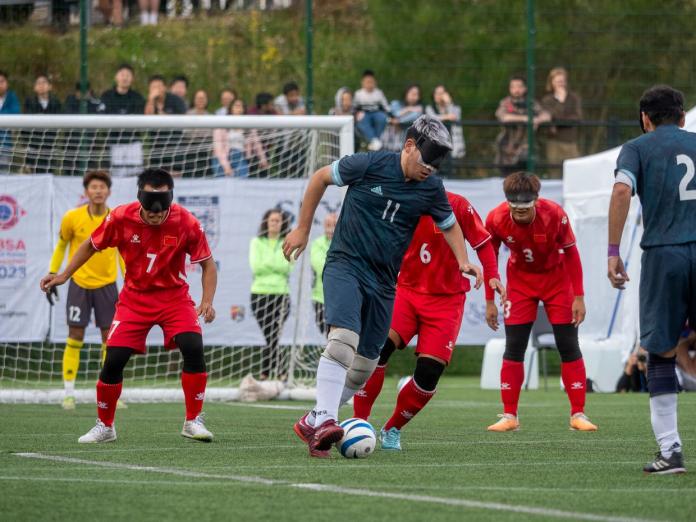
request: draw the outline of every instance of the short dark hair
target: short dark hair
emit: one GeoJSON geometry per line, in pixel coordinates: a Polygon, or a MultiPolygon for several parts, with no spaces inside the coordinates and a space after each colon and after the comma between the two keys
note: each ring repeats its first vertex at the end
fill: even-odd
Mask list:
{"type": "Polygon", "coordinates": [[[106,184],[109,189],[112,185],[111,177],[108,171],[104,170],[89,170],[84,174],[83,179],[83,187],[86,189],[93,180],[97,180],[102,181],[106,184]]]}
{"type": "Polygon", "coordinates": [[[508,175],[503,182],[503,189],[505,194],[533,193],[538,194],[540,190],[541,186],[540,180],[536,175],[522,171],[518,171],[508,175]]]}
{"type": "Polygon", "coordinates": [[[7,80],[9,80],[9,76],[7,72],[4,70],[0,70],[0,76],[4,77],[7,80]]]}
{"type": "Polygon", "coordinates": [[[280,238],[285,237],[290,232],[291,220],[290,214],[279,207],[275,207],[267,210],[264,214],[259,228],[258,235],[260,237],[268,237],[268,220],[271,214],[276,213],[281,214],[281,223],[280,238]]]}
{"type": "Polygon", "coordinates": [[[34,79],[35,82],[42,78],[43,78],[49,83],[51,83],[51,81],[47,73],[40,73],[36,75],[34,79]]]}
{"type": "Polygon", "coordinates": [[[299,87],[297,83],[293,81],[291,81],[286,83],[283,87],[283,94],[286,95],[291,92],[294,91],[299,91],[299,87]]]}
{"type": "Polygon", "coordinates": [[[151,75],[148,80],[148,84],[150,84],[155,81],[160,81],[166,84],[165,77],[159,74],[153,74],[155,75],[151,75]]]}
{"type": "Polygon", "coordinates": [[[256,107],[258,108],[262,106],[272,102],[274,98],[273,99],[273,95],[267,92],[262,92],[257,94],[255,99],[256,107]]]}
{"type": "Polygon", "coordinates": [[[130,64],[123,62],[125,63],[122,63],[117,67],[116,72],[118,72],[124,69],[128,70],[129,71],[133,74],[134,74],[134,70],[132,66],[130,64]]]}
{"type": "MultiPolygon", "coordinates": [[[[77,81],[75,85],[75,89],[76,91],[80,91],[82,86],[81,85],[81,81],[77,81]]],[[[90,91],[91,86],[89,81],[87,81],[86,84],[86,90],[90,91]]]]}
{"type": "Polygon", "coordinates": [[[521,75],[518,74],[510,76],[508,84],[509,83],[511,83],[513,81],[520,81],[526,86],[527,86],[527,82],[525,77],[521,75]]]}
{"type": "Polygon", "coordinates": [[[167,170],[160,168],[147,168],[137,177],[137,185],[140,190],[144,189],[144,185],[149,185],[155,188],[166,186],[171,190],[174,188],[174,181],[172,176],[167,170]]]}
{"type": "Polygon", "coordinates": [[[179,81],[184,82],[187,88],[188,88],[189,84],[189,80],[188,80],[187,76],[183,75],[177,75],[173,77],[171,81],[170,86],[179,81]]]}
{"type": "Polygon", "coordinates": [[[640,100],[640,111],[648,116],[653,125],[658,126],[664,124],[678,124],[682,117],[684,110],[684,96],[682,92],[667,85],[655,85],[644,92],[640,100]]]}
{"type": "Polygon", "coordinates": [[[370,69],[365,69],[362,74],[362,78],[368,77],[375,77],[375,73],[374,71],[370,69]]]}

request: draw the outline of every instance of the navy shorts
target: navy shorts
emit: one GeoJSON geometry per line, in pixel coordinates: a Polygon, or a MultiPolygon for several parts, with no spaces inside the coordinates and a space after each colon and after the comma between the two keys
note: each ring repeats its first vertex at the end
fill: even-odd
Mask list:
{"type": "Polygon", "coordinates": [[[344,328],[359,334],[358,354],[370,359],[377,359],[387,338],[391,322],[394,299],[394,290],[381,288],[367,282],[364,277],[358,277],[358,271],[343,263],[327,262],[323,274],[323,279],[325,302],[325,317],[327,325],[344,328]]]}
{"type": "Polygon", "coordinates": [[[79,286],[71,279],[69,285],[66,303],[67,325],[74,327],[85,328],[89,325],[92,309],[94,309],[95,325],[102,330],[107,329],[111,326],[115,311],[116,304],[118,300],[118,290],[115,283],[108,284],[102,287],[94,289],[86,289],[79,286]]]}
{"type": "Polygon", "coordinates": [[[696,326],[696,241],[687,244],[651,247],[646,249],[642,254],[640,288],[640,329],[641,345],[650,352],[658,354],[671,350],[677,346],[687,318],[692,329],[696,326]]]}

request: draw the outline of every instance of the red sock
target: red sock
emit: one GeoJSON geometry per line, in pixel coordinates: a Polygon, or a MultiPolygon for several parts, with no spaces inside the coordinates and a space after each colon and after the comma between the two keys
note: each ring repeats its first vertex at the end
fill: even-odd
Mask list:
{"type": "Polygon", "coordinates": [[[561,374],[563,383],[571,405],[571,415],[584,412],[584,408],[586,395],[586,372],[583,358],[570,362],[563,362],[561,365],[561,374]]]}
{"type": "Polygon", "coordinates": [[[98,417],[106,426],[111,427],[113,425],[117,403],[122,391],[122,383],[114,384],[106,384],[99,379],[96,386],[97,408],[98,417]]]}
{"type": "Polygon", "coordinates": [[[182,387],[184,392],[186,413],[186,420],[193,420],[199,415],[202,409],[203,405],[207,380],[207,373],[192,373],[182,372],[181,377],[182,387]]]}
{"type": "Polygon", "coordinates": [[[366,420],[369,418],[373,405],[380,393],[383,386],[385,375],[386,365],[376,367],[373,373],[362,389],[357,392],[354,396],[354,417],[361,418],[366,420]]]}
{"type": "Polygon", "coordinates": [[[398,395],[395,409],[391,417],[384,426],[385,431],[395,427],[400,430],[407,423],[426,405],[435,394],[435,390],[431,391],[425,391],[418,387],[412,378],[403,387],[398,395]]]}
{"type": "Polygon", "coordinates": [[[524,363],[507,359],[503,359],[501,374],[501,396],[504,407],[504,413],[508,414],[517,415],[519,397],[522,385],[524,381],[524,363]]]}

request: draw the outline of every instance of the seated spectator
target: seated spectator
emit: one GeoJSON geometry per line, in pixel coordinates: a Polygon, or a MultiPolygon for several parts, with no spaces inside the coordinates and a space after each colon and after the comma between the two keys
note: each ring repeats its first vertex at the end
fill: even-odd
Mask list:
{"type": "Polygon", "coordinates": [[[402,100],[392,100],[390,107],[391,117],[389,126],[384,136],[384,147],[389,150],[399,151],[402,147],[405,139],[405,133],[408,126],[424,112],[424,108],[421,99],[421,91],[418,85],[413,84],[408,86],[405,90],[402,100]]]}
{"type": "Polygon", "coordinates": [[[230,88],[226,88],[221,91],[220,97],[221,107],[216,110],[215,113],[217,115],[225,115],[229,114],[230,108],[232,104],[237,98],[237,94],[235,90],[230,88]]]}
{"type": "Polygon", "coordinates": [[[380,150],[383,145],[380,138],[386,127],[387,122],[388,106],[387,100],[383,92],[378,88],[374,72],[370,70],[365,70],[361,80],[361,88],[356,91],[354,97],[353,101],[356,114],[356,126],[363,138],[367,141],[369,150],[373,151],[380,150]]]}
{"type": "Polygon", "coordinates": [[[165,79],[160,75],[154,75],[149,78],[148,86],[149,90],[145,110],[146,115],[180,114],[185,114],[187,109],[184,100],[168,91],[167,93],[165,79]]]}
{"type": "Polygon", "coordinates": [[[548,163],[554,165],[562,165],[564,160],[579,157],[578,140],[578,127],[572,124],[582,119],[582,109],[580,96],[568,89],[568,77],[566,69],[558,67],[551,70],[548,76],[546,87],[547,93],[542,100],[542,106],[551,116],[551,120],[554,125],[548,128],[548,138],[546,144],[546,158],[548,163]]]}
{"type": "MultiPolygon", "coordinates": [[[[250,161],[254,162],[255,171],[259,169],[264,170],[268,168],[268,163],[265,151],[256,130],[252,129],[216,129],[213,134],[213,156],[212,163],[213,175],[217,177],[225,176],[248,177],[250,170],[250,161]]],[[[246,108],[242,99],[238,99],[232,104],[231,115],[239,116],[246,114],[246,108]]]]}
{"type": "MultiPolygon", "coordinates": [[[[212,136],[212,130],[205,128],[195,128],[193,129],[185,129],[182,144],[186,149],[183,173],[184,177],[204,177],[210,174],[210,163],[209,159],[212,136]]],[[[197,90],[194,94],[191,104],[191,108],[187,111],[187,115],[209,115],[208,106],[208,97],[205,90],[197,90]]]]}
{"type": "Polygon", "coordinates": [[[52,83],[46,74],[40,74],[36,76],[34,84],[34,95],[30,96],[25,99],[24,110],[24,114],[60,114],[62,111],[62,106],[60,101],[52,92],[52,83]]]}
{"type": "MultiPolygon", "coordinates": [[[[81,87],[81,82],[76,82],[74,92],[66,97],[64,105],[64,112],[67,114],[80,114],[81,110],[80,106],[82,98],[81,87]]],[[[89,82],[87,82],[86,87],[87,91],[85,95],[87,114],[95,114],[101,111],[102,101],[94,95],[89,82]]]]}
{"type": "MultiPolygon", "coordinates": [[[[99,165],[95,157],[99,155],[99,148],[96,143],[97,130],[93,129],[67,129],[63,131],[65,140],[65,155],[61,159],[60,167],[64,175],[82,175],[85,166],[83,159],[88,158],[88,168],[98,169],[99,165]]],[[[66,97],[63,107],[66,114],[81,114],[81,103],[82,99],[81,84],[78,80],[75,85],[75,91],[66,97]]],[[[96,97],[87,81],[85,97],[86,114],[95,114],[102,111],[102,101],[96,97]]]]}
{"type": "Polygon", "coordinates": [[[188,110],[187,96],[189,83],[188,78],[184,75],[178,75],[173,78],[171,82],[169,91],[183,100],[187,110],[188,110]]]}
{"type": "MultiPolygon", "coordinates": [[[[520,76],[513,76],[509,82],[509,95],[501,100],[495,114],[496,118],[502,123],[514,125],[505,125],[496,139],[497,152],[495,161],[504,176],[519,170],[526,170],[528,152],[527,125],[527,89],[526,80],[520,76]]],[[[534,116],[533,121],[535,131],[540,123],[550,121],[551,115],[543,109],[536,99],[533,103],[534,116]]]]}
{"type": "Polygon", "coordinates": [[[140,17],[141,25],[157,25],[158,21],[158,17],[160,2],[160,0],[138,0],[140,11],[140,17]]]}
{"type": "Polygon", "coordinates": [[[134,72],[132,67],[128,64],[123,64],[118,67],[115,76],[115,87],[104,92],[101,97],[102,105],[102,112],[116,115],[137,114],[141,115],[144,113],[145,101],[142,95],[138,92],[132,89],[134,78],[134,72]]]}
{"type": "Polygon", "coordinates": [[[450,131],[453,143],[453,149],[450,156],[455,159],[459,159],[464,157],[466,152],[465,143],[462,126],[458,123],[461,119],[461,107],[453,103],[451,96],[444,85],[437,85],[433,91],[432,96],[432,102],[426,108],[426,113],[441,120],[450,131]]]}
{"type": "MultiPolygon", "coordinates": [[[[174,176],[183,176],[185,155],[181,153],[181,141],[183,137],[183,132],[179,130],[163,130],[155,129],[150,132],[151,141],[149,166],[167,169],[174,176]]],[[[184,100],[166,90],[166,81],[161,75],[154,75],[149,78],[148,91],[148,96],[145,108],[145,115],[182,115],[186,113],[186,106],[184,100]]]]}
{"type": "Polygon", "coordinates": [[[186,114],[191,115],[209,115],[210,113],[208,110],[208,96],[205,90],[200,89],[195,92],[191,103],[191,107],[186,114]]]}
{"type": "Polygon", "coordinates": [[[354,110],[353,105],[353,93],[348,87],[340,87],[335,94],[335,106],[329,110],[329,115],[343,116],[346,115],[353,115],[354,110]]]}
{"type": "Polygon", "coordinates": [[[104,19],[106,25],[123,26],[124,22],[123,15],[123,0],[99,0],[98,4],[98,8],[104,19]]]}
{"type": "MultiPolygon", "coordinates": [[[[5,115],[9,115],[20,114],[20,103],[14,91],[9,88],[9,79],[8,74],[4,71],[0,70],[0,116],[5,115]]],[[[0,129],[0,174],[9,172],[13,143],[11,130],[5,129],[0,129]]]]}
{"type": "MultiPolygon", "coordinates": [[[[42,135],[37,135],[25,130],[21,134],[26,146],[25,170],[29,173],[45,173],[52,172],[53,164],[52,157],[49,153],[57,136],[57,130],[45,130],[42,135]]],[[[62,110],[62,105],[58,98],[52,93],[52,85],[47,75],[40,74],[36,76],[34,84],[34,95],[27,97],[24,104],[24,114],[60,114],[62,110]]]]}
{"type": "Polygon", "coordinates": [[[625,366],[623,374],[618,380],[615,391],[618,393],[627,392],[647,392],[647,351],[641,347],[630,354],[625,366]]]}
{"type": "Polygon", "coordinates": [[[295,82],[287,82],[283,88],[283,94],[275,98],[274,102],[274,106],[277,114],[282,115],[302,115],[306,114],[305,104],[300,92],[299,85],[295,82]]]}
{"type": "Polygon", "coordinates": [[[253,115],[276,115],[277,113],[273,102],[274,100],[273,95],[267,92],[261,92],[256,95],[255,102],[255,106],[247,112],[253,115]]]}

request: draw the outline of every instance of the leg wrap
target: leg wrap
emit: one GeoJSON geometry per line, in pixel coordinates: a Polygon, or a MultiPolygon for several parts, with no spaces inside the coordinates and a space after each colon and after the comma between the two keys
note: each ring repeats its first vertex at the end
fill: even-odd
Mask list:
{"type": "Polygon", "coordinates": [[[578,330],[573,324],[561,324],[559,325],[552,325],[556,345],[562,362],[566,363],[575,361],[582,358],[582,354],[579,347],[578,336],[578,330]]]}
{"type": "Polygon", "coordinates": [[[339,364],[347,369],[350,368],[357,350],[359,339],[359,335],[353,331],[343,328],[333,328],[328,335],[328,342],[326,347],[322,354],[322,356],[339,364]]]}
{"type": "Polygon", "coordinates": [[[176,335],[176,342],[184,359],[183,367],[183,371],[189,373],[206,373],[206,367],[203,348],[202,335],[194,332],[186,332],[176,335]]]}
{"type": "Polygon", "coordinates": [[[360,390],[368,380],[374,371],[378,363],[378,359],[368,359],[356,353],[346,376],[345,386],[354,390],[360,390]]]}
{"type": "Polygon", "coordinates": [[[533,323],[525,323],[527,324],[513,325],[505,325],[506,342],[505,351],[502,357],[505,359],[518,362],[523,362],[533,323]]]}
{"type": "Polygon", "coordinates": [[[100,379],[102,383],[110,385],[120,384],[123,379],[123,371],[133,352],[132,348],[122,347],[109,347],[105,361],[100,373],[100,379]]]}
{"type": "Polygon", "coordinates": [[[427,357],[418,357],[413,378],[414,382],[423,390],[429,392],[433,392],[436,388],[439,380],[445,368],[445,365],[434,359],[427,357]]]}
{"type": "Polygon", "coordinates": [[[650,353],[648,359],[648,387],[651,397],[668,394],[674,394],[678,393],[678,383],[676,373],[676,357],[666,358],[654,353],[650,353]]]}
{"type": "Polygon", "coordinates": [[[396,347],[392,340],[388,336],[380,353],[378,364],[380,366],[385,366],[393,353],[396,349],[396,347]]]}

